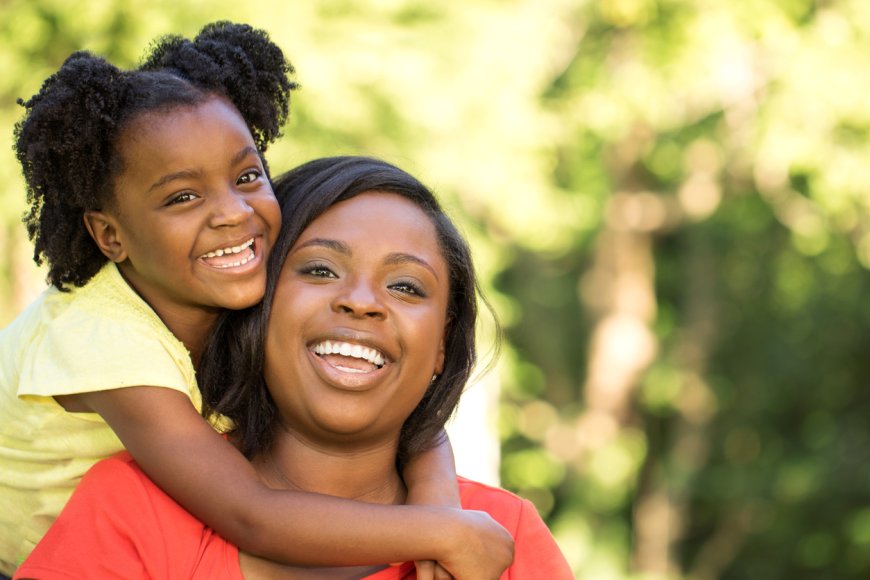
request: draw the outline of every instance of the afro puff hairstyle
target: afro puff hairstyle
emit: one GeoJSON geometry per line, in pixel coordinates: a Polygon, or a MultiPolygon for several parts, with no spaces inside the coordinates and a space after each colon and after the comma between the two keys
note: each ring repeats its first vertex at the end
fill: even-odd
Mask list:
{"type": "Polygon", "coordinates": [[[25,109],[25,116],[16,124],[14,148],[24,174],[29,208],[23,219],[30,239],[34,242],[34,259],[37,264],[48,263],[48,281],[61,290],[86,284],[107,260],[89,235],[82,218],[87,211],[100,210],[112,202],[114,182],[122,166],[116,146],[129,123],[144,113],[194,106],[218,95],[231,101],[243,117],[261,153],[278,137],[289,113],[290,93],[297,86],[290,78],[294,70],[278,46],[273,43],[265,32],[240,23],[216,22],[205,26],[193,40],[169,35],[156,40],[137,69],[123,71],[102,58],[84,51],[73,53],[58,70],[44,82],[39,92],[28,100],[17,100],[25,109]]]}

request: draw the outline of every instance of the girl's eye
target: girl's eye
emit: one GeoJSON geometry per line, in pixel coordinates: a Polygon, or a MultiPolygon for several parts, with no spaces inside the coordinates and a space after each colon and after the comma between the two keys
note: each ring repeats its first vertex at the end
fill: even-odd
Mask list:
{"type": "Polygon", "coordinates": [[[251,170],[247,171],[240,176],[238,182],[240,184],[245,184],[252,183],[258,180],[262,174],[257,170],[251,170]]]}
{"type": "Polygon", "coordinates": [[[192,201],[198,197],[193,192],[181,192],[173,197],[168,201],[167,205],[173,205],[187,202],[192,201]]]}
{"type": "Polygon", "coordinates": [[[422,288],[416,283],[408,281],[400,281],[389,286],[390,289],[402,293],[423,298],[427,297],[422,288]]]}
{"type": "Polygon", "coordinates": [[[300,271],[301,274],[307,275],[318,278],[337,278],[337,276],[327,265],[316,263],[303,267],[300,271]]]}

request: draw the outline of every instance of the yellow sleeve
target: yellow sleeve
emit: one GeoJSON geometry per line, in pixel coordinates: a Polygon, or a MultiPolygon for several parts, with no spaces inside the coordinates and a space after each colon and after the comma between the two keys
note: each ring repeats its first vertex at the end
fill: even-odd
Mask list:
{"type": "Polygon", "coordinates": [[[50,304],[45,310],[44,320],[37,324],[21,355],[18,397],[48,397],[144,385],[172,388],[191,396],[196,388],[193,368],[187,351],[162,323],[158,325],[142,315],[141,311],[114,300],[106,300],[103,304],[87,302],[65,306],[61,313],[51,313],[50,304]]]}

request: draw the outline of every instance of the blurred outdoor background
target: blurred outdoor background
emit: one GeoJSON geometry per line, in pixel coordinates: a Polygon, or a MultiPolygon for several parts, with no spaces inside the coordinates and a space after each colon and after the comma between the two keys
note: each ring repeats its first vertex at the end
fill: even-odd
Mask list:
{"type": "Polygon", "coordinates": [[[28,97],[75,49],[90,49],[123,66],[133,66],[152,37],[169,32],[191,35],[211,19],[233,19],[265,28],[293,61],[300,84],[283,140],[267,153],[274,174],[321,155],[370,153],[415,173],[436,190],[471,240],[488,294],[506,331],[506,344],[494,370],[470,390],[467,408],[474,418],[452,434],[462,473],[494,481],[535,501],[580,579],[827,579],[870,578],[870,356],[870,191],[870,3],[865,0],[296,0],[100,0],[0,0],[0,325],[5,325],[44,286],[21,223],[25,190],[10,145],[20,97],[28,97]]]}

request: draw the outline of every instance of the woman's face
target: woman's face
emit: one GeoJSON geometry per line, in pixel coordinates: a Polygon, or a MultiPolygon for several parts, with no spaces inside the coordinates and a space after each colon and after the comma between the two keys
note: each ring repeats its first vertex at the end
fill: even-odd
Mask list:
{"type": "Polygon", "coordinates": [[[400,427],[425,393],[433,374],[441,373],[444,357],[444,338],[449,291],[449,272],[438,243],[433,223],[414,203],[393,193],[368,192],[334,205],[312,222],[289,252],[277,285],[266,339],[265,378],[285,428],[317,444],[334,443],[362,447],[397,441],[400,427]]]}

